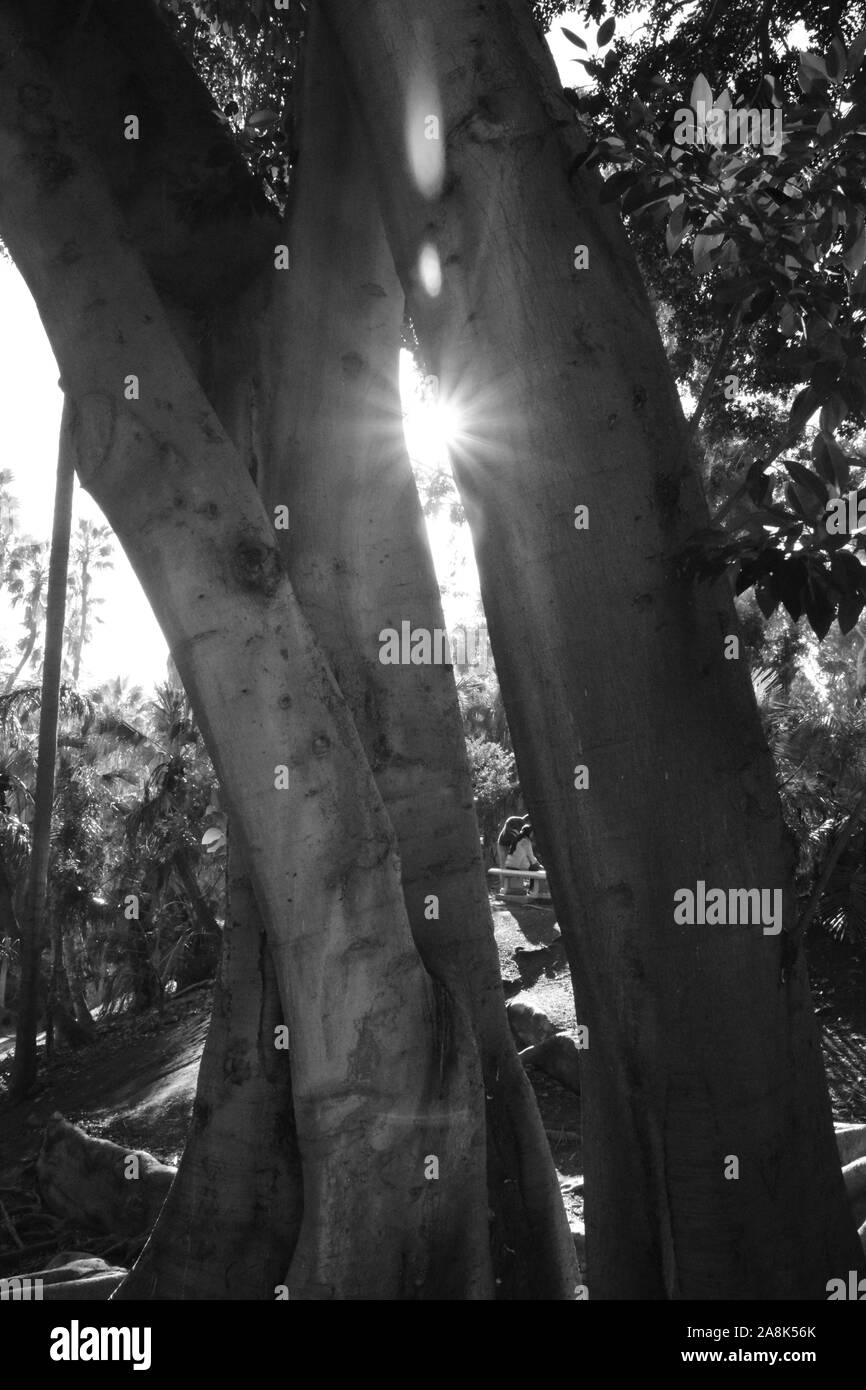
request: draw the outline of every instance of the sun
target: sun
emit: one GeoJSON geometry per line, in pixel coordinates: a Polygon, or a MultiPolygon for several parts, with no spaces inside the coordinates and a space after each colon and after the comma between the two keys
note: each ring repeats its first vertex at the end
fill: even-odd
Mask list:
{"type": "Polygon", "coordinates": [[[408,451],[413,463],[424,469],[447,467],[450,449],[454,447],[461,435],[462,419],[461,412],[454,402],[442,399],[436,377],[424,377],[420,372],[410,352],[403,350],[400,356],[400,391],[404,414],[404,427],[408,451]]]}

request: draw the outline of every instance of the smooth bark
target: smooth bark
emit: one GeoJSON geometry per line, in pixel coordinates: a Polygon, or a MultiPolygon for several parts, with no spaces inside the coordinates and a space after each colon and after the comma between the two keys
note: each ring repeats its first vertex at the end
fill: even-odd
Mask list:
{"type": "Polygon", "coordinates": [[[0,229],[35,297],[77,412],[74,430],[81,476],[116,530],[152,602],[193,702],[227,797],[268,933],[284,1007],[292,1029],[295,1114],[304,1175],[305,1211],[289,1281],[293,1298],[488,1297],[493,1283],[488,1260],[479,1257],[478,1226],[486,1223],[468,1111],[479,1082],[471,1035],[461,1012],[425,974],[415,953],[401,896],[394,837],[348,712],[281,567],[271,528],[248,476],[178,348],[94,162],[77,139],[48,73],[25,38],[16,9],[0,15],[0,155],[10,176],[0,192],[0,229]],[[139,400],[127,398],[130,369],[143,385],[139,400]],[[438,1177],[430,1181],[430,1157],[437,1159],[438,1177]]]}
{"type": "MultiPolygon", "coordinates": [[[[452,665],[394,667],[380,662],[380,631],[406,621],[431,634],[445,626],[426,529],[404,440],[397,374],[404,300],[384,233],[362,132],[347,93],[332,35],[314,14],[305,57],[306,97],[302,118],[302,148],[289,226],[291,272],[276,278],[265,313],[234,316],[244,324],[271,323],[271,333],[258,348],[257,411],[248,410],[254,386],[237,401],[240,375],[233,355],[217,380],[217,399],[225,399],[234,385],[236,430],[242,435],[244,417],[259,422],[255,446],[260,484],[269,512],[287,504],[291,528],[278,532],[297,596],[331,663],[347,701],[397,837],[404,899],[413,935],[427,969],[460,1001],[471,1019],[483,1065],[484,1093],[478,1092],[480,1162],[486,1135],[491,1244],[498,1298],[571,1298],[579,1275],[552,1160],[532,1092],[508,1029],[452,665]]],[[[213,335],[218,348],[233,341],[227,324],[213,335]]]]}
{"type": "Polygon", "coordinates": [[[303,1206],[300,1159],[295,1138],[289,1053],[274,1047],[275,1031],[283,1022],[276,977],[252,889],[233,843],[229,850],[228,910],[209,1032],[200,1067],[193,1118],[177,1176],[145,1250],[116,1297],[120,1299],[272,1299],[289,1266],[298,1236],[303,1206]]]}
{"type": "Polygon", "coordinates": [[[728,593],[697,591],[678,577],[675,556],[705,515],[680,409],[638,270],[616,213],[599,203],[597,178],[572,169],[583,140],[527,7],[514,0],[471,6],[457,0],[396,5],[384,0],[323,0],[340,37],[376,160],[385,222],[427,364],[463,423],[452,461],[473,534],[490,634],[524,790],[568,949],[581,1023],[589,1026],[589,1048],[582,1056],[588,1258],[594,1298],[824,1298],[826,1282],[860,1260],[842,1186],[803,959],[782,979],[783,941],[758,927],[675,924],[674,893],[703,879],[710,886],[782,889],[788,926],[796,903],[773,777],[744,661],[725,659],[725,636],[739,631],[728,593]],[[421,147],[426,118],[439,117],[444,165],[440,188],[424,192],[406,149],[421,147]],[[589,529],[575,527],[577,506],[588,506],[589,529]],[[730,1154],[739,1161],[739,1180],[724,1177],[730,1154]],[[577,789],[575,773],[588,767],[589,788],[577,789]]]}

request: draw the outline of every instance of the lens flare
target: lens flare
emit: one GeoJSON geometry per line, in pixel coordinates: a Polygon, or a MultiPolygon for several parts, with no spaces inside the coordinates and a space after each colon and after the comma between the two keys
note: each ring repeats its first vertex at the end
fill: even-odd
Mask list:
{"type": "Polygon", "coordinates": [[[436,198],[441,190],[444,177],[445,161],[441,103],[434,83],[427,78],[416,76],[410,83],[406,101],[405,141],[408,159],[413,178],[420,192],[429,199],[436,198]]]}
{"type": "Polygon", "coordinates": [[[422,287],[431,298],[436,298],[440,294],[442,286],[442,271],[438,253],[433,243],[426,243],[421,250],[418,262],[418,274],[422,287]]]}

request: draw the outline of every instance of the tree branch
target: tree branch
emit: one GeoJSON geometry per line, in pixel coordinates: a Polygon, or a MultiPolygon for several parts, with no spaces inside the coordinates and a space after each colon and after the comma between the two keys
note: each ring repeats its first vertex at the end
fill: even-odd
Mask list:
{"type": "Polygon", "coordinates": [[[694,437],[707,406],[713,389],[726,363],[728,353],[734,336],[739,325],[742,308],[736,305],[731,311],[719,341],[715,355],[703,387],[695,410],[688,423],[688,430],[690,437],[694,437]]]}

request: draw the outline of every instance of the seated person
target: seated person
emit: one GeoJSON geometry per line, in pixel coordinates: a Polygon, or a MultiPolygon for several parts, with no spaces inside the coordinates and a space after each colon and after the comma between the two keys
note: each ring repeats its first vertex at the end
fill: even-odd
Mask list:
{"type": "MultiPolygon", "coordinates": [[[[513,869],[535,872],[541,870],[542,866],[535,856],[530,839],[532,828],[528,822],[521,825],[519,838],[513,849],[506,855],[504,868],[513,869]]],[[[522,878],[517,877],[505,879],[506,886],[504,891],[515,892],[525,892],[524,882],[522,878]]]]}
{"type": "Polygon", "coordinates": [[[507,855],[514,849],[521,836],[521,831],[526,819],[521,816],[511,816],[505,822],[499,833],[496,846],[497,862],[498,869],[504,868],[507,855]]]}

